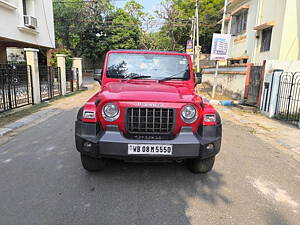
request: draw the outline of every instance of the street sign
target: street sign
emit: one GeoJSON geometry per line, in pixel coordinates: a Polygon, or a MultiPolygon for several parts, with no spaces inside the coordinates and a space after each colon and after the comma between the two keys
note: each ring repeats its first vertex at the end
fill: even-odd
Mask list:
{"type": "Polygon", "coordinates": [[[188,40],[187,43],[186,48],[186,52],[187,54],[191,54],[192,56],[193,52],[193,44],[192,40],[188,40]]]}
{"type": "Polygon", "coordinates": [[[231,35],[229,34],[219,34],[215,33],[214,32],[213,37],[211,52],[211,60],[227,60],[229,51],[230,43],[231,39],[231,35]]]}

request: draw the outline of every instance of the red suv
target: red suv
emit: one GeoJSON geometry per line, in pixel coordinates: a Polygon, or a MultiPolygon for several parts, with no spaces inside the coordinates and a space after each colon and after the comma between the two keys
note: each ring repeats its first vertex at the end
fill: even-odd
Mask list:
{"type": "Polygon", "coordinates": [[[77,149],[81,154],[82,166],[89,171],[97,171],[103,168],[107,158],[119,159],[132,162],[156,162],[175,161],[179,162],[186,160],[190,170],[195,173],[205,173],[211,170],[215,160],[215,155],[220,151],[222,132],[221,118],[214,108],[194,91],[195,84],[200,83],[200,76],[194,74],[190,56],[183,53],[171,52],[128,50],[114,50],[107,53],[102,73],[94,79],[101,83],[102,89],[92,97],[88,101],[78,112],[75,135],[77,149]]]}

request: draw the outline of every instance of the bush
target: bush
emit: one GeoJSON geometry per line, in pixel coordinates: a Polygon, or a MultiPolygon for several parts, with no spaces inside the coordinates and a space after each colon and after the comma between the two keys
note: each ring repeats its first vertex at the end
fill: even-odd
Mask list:
{"type": "Polygon", "coordinates": [[[52,66],[58,67],[57,66],[57,59],[56,54],[62,54],[66,55],[66,68],[71,68],[72,66],[72,52],[70,50],[62,48],[58,49],[56,49],[52,50],[51,55],[51,59],[50,61],[52,66]]]}

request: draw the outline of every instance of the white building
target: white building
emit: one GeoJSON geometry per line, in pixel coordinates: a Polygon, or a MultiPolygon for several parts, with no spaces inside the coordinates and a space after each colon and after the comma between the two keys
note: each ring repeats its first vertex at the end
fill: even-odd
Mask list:
{"type": "MultiPolygon", "coordinates": [[[[53,13],[52,0],[0,0],[0,63],[4,63],[8,61],[14,53],[10,53],[16,48],[35,48],[45,50],[45,52],[49,49],[55,47],[54,25],[53,18],[53,13]],[[11,49],[9,55],[7,52],[7,48],[11,49]]],[[[19,51],[15,51],[17,55],[19,51]]],[[[22,58],[21,56],[16,58],[22,58]]]]}
{"type": "Polygon", "coordinates": [[[254,63],[261,63],[265,60],[300,60],[300,0],[229,0],[227,7],[227,13],[225,27],[225,33],[229,33],[232,34],[232,39],[230,56],[229,60],[233,63],[245,63],[249,62],[254,63]]]}

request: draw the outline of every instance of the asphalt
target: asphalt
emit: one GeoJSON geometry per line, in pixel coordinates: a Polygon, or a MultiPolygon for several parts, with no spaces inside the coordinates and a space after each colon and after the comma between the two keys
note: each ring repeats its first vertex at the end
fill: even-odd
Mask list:
{"type": "Polygon", "coordinates": [[[292,155],[271,146],[263,140],[253,135],[248,128],[224,119],[224,135],[221,152],[218,156],[213,171],[206,175],[196,175],[189,172],[183,164],[133,164],[116,161],[110,161],[104,171],[97,173],[89,173],[84,170],[81,165],[79,154],[75,149],[74,140],[74,122],[80,102],[77,107],[66,109],[34,126],[17,133],[6,143],[0,146],[0,224],[10,225],[69,224],[76,225],[82,224],[86,225],[99,224],[125,225],[140,224],[152,225],[167,224],[171,225],[200,224],[210,224],[221,225],[234,224],[243,225],[247,224],[298,225],[300,220],[300,163],[292,155]]]}

